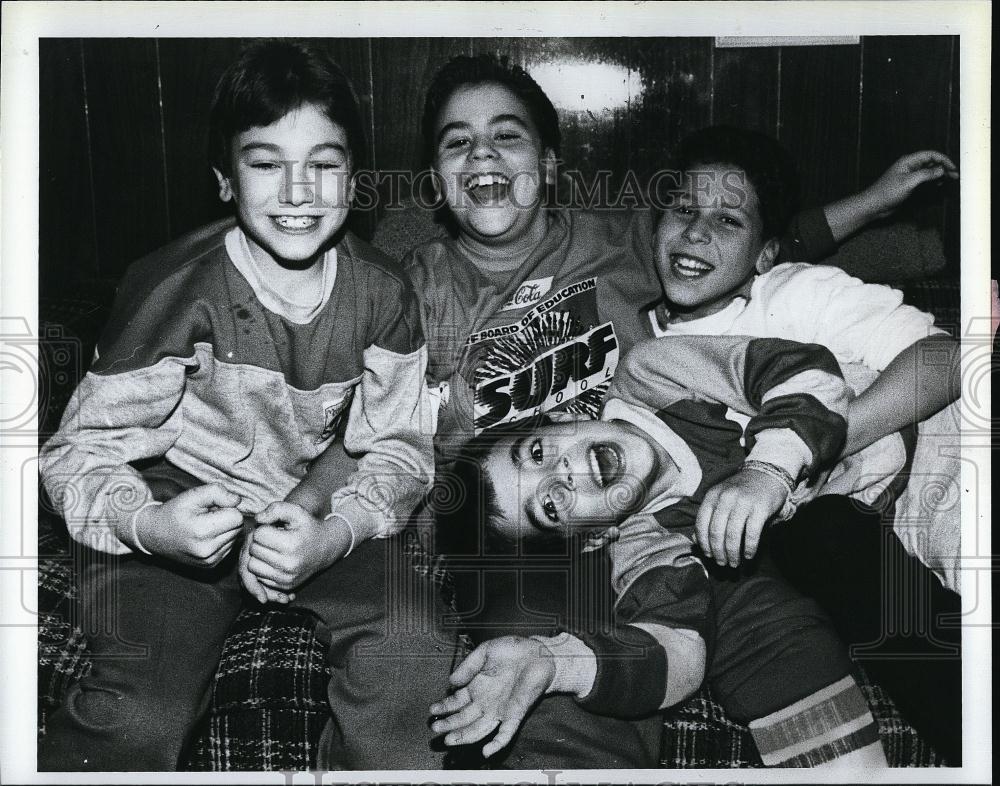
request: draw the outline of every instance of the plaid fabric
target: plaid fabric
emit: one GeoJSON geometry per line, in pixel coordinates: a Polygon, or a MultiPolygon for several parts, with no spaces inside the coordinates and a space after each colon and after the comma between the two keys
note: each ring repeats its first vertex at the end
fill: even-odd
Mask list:
{"type": "MultiPolygon", "coordinates": [[[[195,734],[186,768],[205,771],[267,770],[302,770],[316,767],[317,743],[328,715],[326,694],[328,673],[322,648],[315,637],[316,619],[304,612],[281,610],[246,610],[239,616],[226,641],[214,684],[210,712],[195,734]]],[[[71,567],[63,538],[46,518],[40,523],[39,610],[39,735],[44,734],[46,714],[57,707],[70,682],[84,675],[89,667],[83,637],[70,627],[68,610],[72,594],[71,567]]],[[[763,766],[748,729],[728,719],[707,688],[665,714],[661,765],[668,768],[731,768],[763,766]]],[[[894,766],[939,766],[944,763],[932,748],[906,723],[887,696],[862,676],[859,682],[875,716],[889,762],[894,766]]],[[[446,578],[433,562],[416,558],[415,570],[430,571],[440,583],[446,578]]]]}

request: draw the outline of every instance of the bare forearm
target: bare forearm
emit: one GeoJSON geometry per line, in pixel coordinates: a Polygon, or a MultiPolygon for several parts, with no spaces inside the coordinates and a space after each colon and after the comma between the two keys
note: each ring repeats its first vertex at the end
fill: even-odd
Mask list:
{"type": "Polygon", "coordinates": [[[861,191],[837,201],[824,206],[823,211],[834,239],[838,244],[878,217],[878,212],[867,191],[861,191]]]}
{"type": "Polygon", "coordinates": [[[322,518],[330,512],[330,498],[332,493],[346,485],[348,480],[357,467],[357,462],[345,453],[343,443],[338,440],[330,445],[321,455],[314,460],[305,476],[298,486],[287,495],[286,501],[299,505],[318,518],[322,518]]]}
{"type": "Polygon", "coordinates": [[[912,424],[925,420],[959,398],[961,390],[959,367],[959,345],[949,336],[932,336],[916,342],[898,355],[885,369],[874,383],[851,403],[848,415],[848,436],[843,455],[851,455],[884,437],[912,424]]]}

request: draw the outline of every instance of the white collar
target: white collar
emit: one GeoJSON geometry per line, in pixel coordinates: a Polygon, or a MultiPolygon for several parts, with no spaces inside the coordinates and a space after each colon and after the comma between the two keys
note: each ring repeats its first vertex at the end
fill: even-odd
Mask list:
{"type": "Polygon", "coordinates": [[[337,272],[337,251],[335,247],[327,251],[322,259],[323,271],[321,287],[316,300],[309,304],[299,304],[285,298],[270,286],[251,253],[245,236],[241,228],[236,226],[225,235],[225,248],[232,262],[251,287],[258,300],[270,311],[296,324],[308,324],[326,305],[332,292],[337,272]]]}

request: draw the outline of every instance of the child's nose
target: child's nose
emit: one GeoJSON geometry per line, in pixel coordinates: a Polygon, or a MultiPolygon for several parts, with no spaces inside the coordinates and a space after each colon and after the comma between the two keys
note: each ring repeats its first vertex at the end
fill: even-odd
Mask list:
{"type": "Polygon", "coordinates": [[[684,238],[690,242],[697,243],[706,242],[709,236],[704,218],[698,214],[691,217],[686,226],[683,233],[684,238]]]}
{"type": "Polygon", "coordinates": [[[285,180],[282,197],[282,203],[298,206],[304,204],[310,204],[314,202],[316,193],[315,173],[303,166],[292,166],[285,169],[285,180]]]}
{"type": "Polygon", "coordinates": [[[482,136],[475,139],[470,149],[469,155],[474,160],[480,160],[494,158],[497,156],[496,150],[493,146],[492,141],[489,137],[482,136]]]}

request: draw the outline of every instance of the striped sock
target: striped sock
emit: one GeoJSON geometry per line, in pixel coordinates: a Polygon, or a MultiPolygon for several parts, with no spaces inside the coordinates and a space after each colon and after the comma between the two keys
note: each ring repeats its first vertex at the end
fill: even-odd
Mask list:
{"type": "Polygon", "coordinates": [[[848,676],[783,709],[749,723],[749,727],[765,766],[814,767],[879,742],[877,726],[864,697],[853,677],[848,676]]]}

